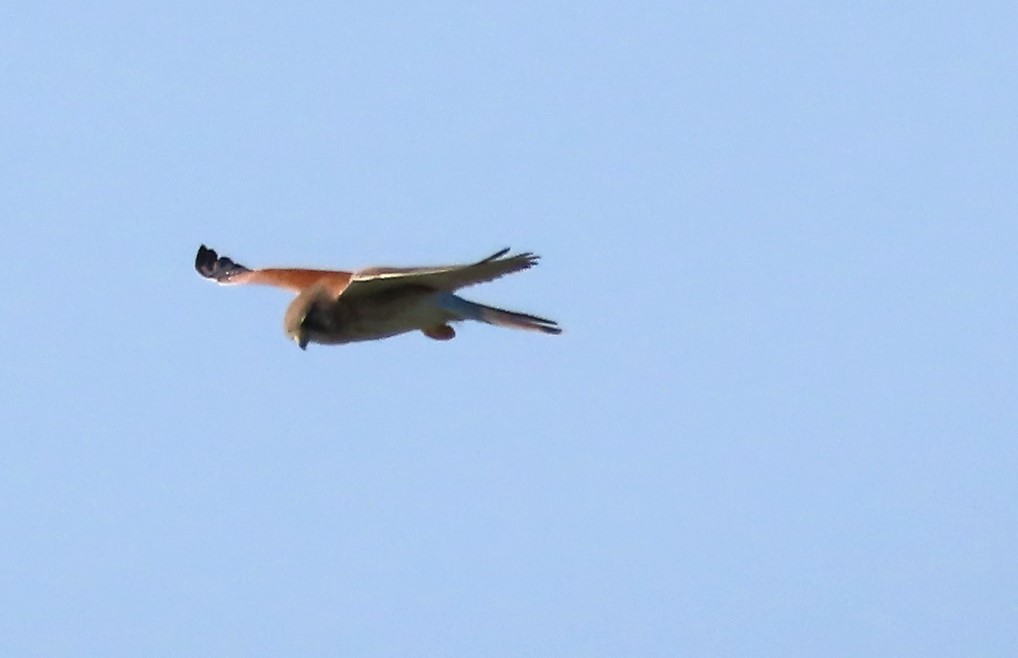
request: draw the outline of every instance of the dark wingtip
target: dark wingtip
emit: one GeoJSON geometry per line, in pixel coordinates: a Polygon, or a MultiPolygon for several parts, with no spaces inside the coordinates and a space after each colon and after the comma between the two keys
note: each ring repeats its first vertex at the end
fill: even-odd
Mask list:
{"type": "Polygon", "coordinates": [[[506,247],[487,257],[476,263],[477,265],[490,262],[498,259],[505,255],[510,251],[510,247],[506,247]]]}
{"type": "Polygon", "coordinates": [[[218,256],[214,250],[208,248],[202,243],[197,252],[195,260],[195,270],[204,277],[210,278],[215,266],[218,256]]]}
{"type": "Polygon", "coordinates": [[[195,261],[195,269],[202,277],[222,283],[227,283],[232,275],[250,271],[248,268],[233,261],[227,257],[220,257],[215,250],[208,248],[203,244],[198,249],[195,261]]]}

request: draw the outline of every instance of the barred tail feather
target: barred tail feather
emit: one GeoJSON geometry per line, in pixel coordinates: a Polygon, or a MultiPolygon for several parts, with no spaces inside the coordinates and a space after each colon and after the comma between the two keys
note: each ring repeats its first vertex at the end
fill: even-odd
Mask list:
{"type": "Polygon", "coordinates": [[[441,300],[442,306],[463,320],[470,319],[497,326],[538,331],[554,335],[561,334],[562,330],[555,321],[533,315],[516,312],[471,302],[450,293],[441,300]]]}

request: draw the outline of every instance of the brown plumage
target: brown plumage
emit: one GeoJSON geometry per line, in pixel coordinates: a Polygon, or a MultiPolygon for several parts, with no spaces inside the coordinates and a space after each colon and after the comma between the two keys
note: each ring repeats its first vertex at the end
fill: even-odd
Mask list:
{"type": "Polygon", "coordinates": [[[384,338],[417,330],[436,340],[448,340],[456,336],[450,322],[474,320],[490,324],[557,334],[562,332],[555,322],[547,319],[470,302],[453,293],[461,288],[496,279],[510,273],[531,268],[539,258],[530,252],[507,256],[507,248],[473,264],[408,268],[374,267],[353,272],[294,268],[250,269],[202,245],[196,256],[195,267],[199,274],[222,285],[270,285],[298,293],[284,315],[284,330],[303,350],[308,343],[336,344],[384,338]]]}

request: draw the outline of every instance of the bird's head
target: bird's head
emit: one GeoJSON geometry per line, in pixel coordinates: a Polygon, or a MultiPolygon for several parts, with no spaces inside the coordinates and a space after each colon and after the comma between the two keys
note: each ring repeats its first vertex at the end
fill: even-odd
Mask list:
{"type": "Polygon", "coordinates": [[[331,298],[325,286],[315,285],[301,292],[288,307],[284,317],[284,332],[304,351],[308,344],[313,341],[315,329],[325,321],[327,313],[326,306],[335,302],[331,298]]]}

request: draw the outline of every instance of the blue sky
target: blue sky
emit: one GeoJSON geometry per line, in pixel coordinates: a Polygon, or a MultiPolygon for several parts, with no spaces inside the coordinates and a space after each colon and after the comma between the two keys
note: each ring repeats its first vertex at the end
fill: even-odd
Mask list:
{"type": "Polygon", "coordinates": [[[185,3],[15,3],[0,10],[0,271],[11,286],[0,302],[0,654],[14,656],[579,656],[776,655],[1013,656],[1018,650],[1017,248],[1018,244],[1018,12],[1011,3],[491,3],[185,3]],[[469,298],[558,319],[567,331],[559,338],[469,324],[448,344],[410,335],[372,344],[298,350],[281,332],[287,295],[270,289],[218,289],[193,273],[193,253],[202,241],[250,266],[299,265],[345,268],[472,261],[506,245],[543,254],[537,269],[468,291],[469,298]]]}

